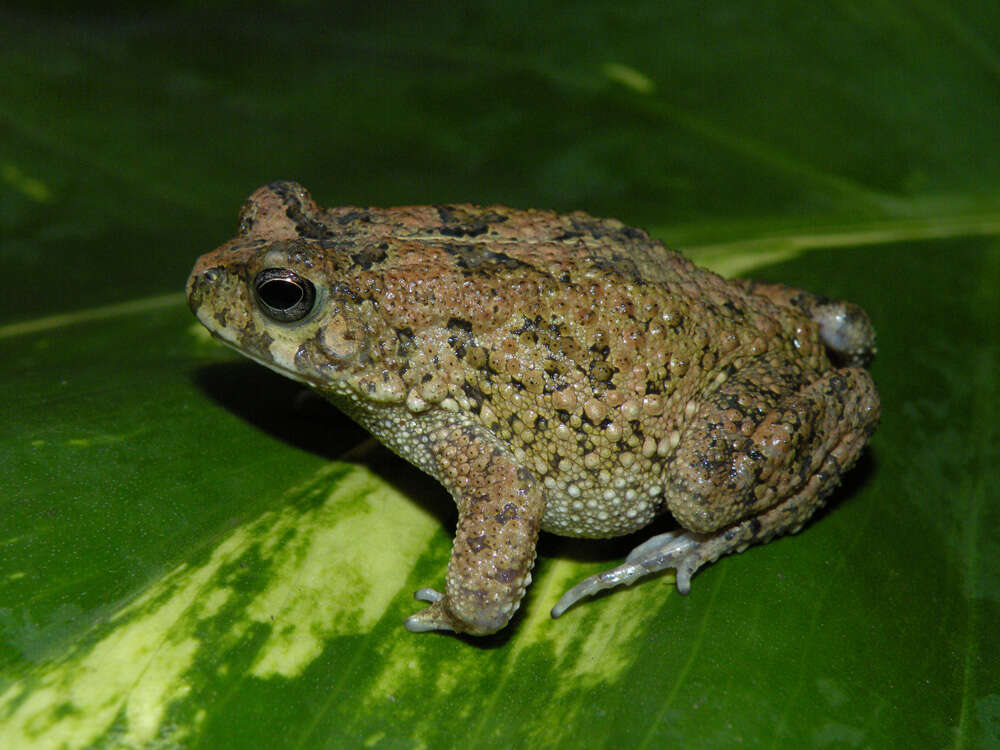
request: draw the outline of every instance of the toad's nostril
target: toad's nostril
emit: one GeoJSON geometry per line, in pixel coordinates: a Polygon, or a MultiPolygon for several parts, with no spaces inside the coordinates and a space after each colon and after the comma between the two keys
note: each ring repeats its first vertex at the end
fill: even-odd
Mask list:
{"type": "Polygon", "coordinates": [[[224,269],[216,267],[193,272],[187,281],[186,292],[188,303],[192,311],[197,312],[207,294],[211,295],[218,286],[224,273],[224,269]]]}

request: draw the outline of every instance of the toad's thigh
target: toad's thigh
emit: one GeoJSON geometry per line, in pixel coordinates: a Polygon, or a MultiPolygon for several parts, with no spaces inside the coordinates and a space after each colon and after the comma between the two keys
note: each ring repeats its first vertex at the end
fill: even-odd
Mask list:
{"type": "Polygon", "coordinates": [[[879,414],[878,395],[870,375],[863,369],[851,367],[830,371],[819,379],[780,396],[755,384],[767,381],[749,370],[731,378],[706,399],[682,436],[673,459],[665,493],[668,507],[682,526],[706,534],[759,514],[793,496],[807,518],[838,483],[842,474],[853,465],[866,441],[877,425],[879,414]]]}

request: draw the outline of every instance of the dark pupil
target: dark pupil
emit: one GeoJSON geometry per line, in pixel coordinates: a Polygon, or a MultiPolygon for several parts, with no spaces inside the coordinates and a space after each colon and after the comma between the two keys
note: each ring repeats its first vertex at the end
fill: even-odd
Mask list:
{"type": "Polygon", "coordinates": [[[304,296],[304,291],[300,285],[292,281],[280,279],[274,279],[265,282],[258,289],[258,293],[262,301],[270,307],[280,310],[288,310],[301,302],[304,296]]]}

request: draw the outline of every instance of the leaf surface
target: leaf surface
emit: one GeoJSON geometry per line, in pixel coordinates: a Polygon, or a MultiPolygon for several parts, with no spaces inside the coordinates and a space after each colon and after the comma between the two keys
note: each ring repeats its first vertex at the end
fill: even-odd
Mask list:
{"type": "Polygon", "coordinates": [[[0,14],[0,246],[8,282],[0,305],[0,747],[6,748],[99,747],[515,747],[991,747],[1000,741],[1000,477],[997,325],[1000,314],[999,16],[994,3],[921,3],[832,6],[588,2],[569,11],[524,4],[312,5],[100,7],[84,18],[68,5],[0,14]],[[677,596],[669,574],[587,601],[553,622],[547,612],[567,586],[618,561],[644,536],[595,543],[543,537],[532,589],[510,629],[483,640],[406,633],[400,623],[417,608],[411,591],[443,579],[455,510],[441,487],[370,442],[363,430],[295,385],[209,342],[186,309],[180,289],[194,259],[231,235],[240,202],[252,189],[275,178],[299,179],[325,205],[465,201],[586,210],[644,226],[718,271],[759,276],[860,303],[877,323],[883,422],[865,458],[804,532],[714,563],[695,577],[690,597],[677,596]]]}

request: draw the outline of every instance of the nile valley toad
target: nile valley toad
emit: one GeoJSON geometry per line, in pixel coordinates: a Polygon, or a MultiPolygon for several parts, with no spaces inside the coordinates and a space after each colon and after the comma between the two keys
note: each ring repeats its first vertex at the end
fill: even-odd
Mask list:
{"type": "Polygon", "coordinates": [[[426,587],[415,595],[431,605],[406,619],[408,629],[488,634],[506,626],[529,585],[539,529],[567,536],[601,538],[633,533],[667,510],[682,528],[653,538],[633,550],[623,564],[571,588],[552,611],[555,617],[580,598],[664,568],[675,568],[678,591],[687,592],[693,572],[722,555],[800,528],[851,467],[877,425],[881,402],[865,365],[874,352],[874,330],[861,308],[779,285],[725,280],[665,248],[642,231],[592,216],[467,205],[319,209],[302,186],[281,181],[255,191],[242,208],[238,236],[198,260],[186,287],[191,309],[213,335],[259,363],[313,388],[370,431],[378,440],[441,482],[454,497],[459,517],[443,594],[426,587]]]}

